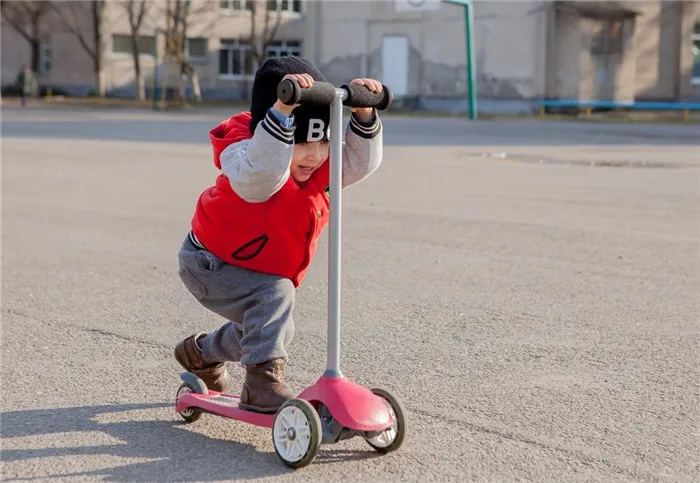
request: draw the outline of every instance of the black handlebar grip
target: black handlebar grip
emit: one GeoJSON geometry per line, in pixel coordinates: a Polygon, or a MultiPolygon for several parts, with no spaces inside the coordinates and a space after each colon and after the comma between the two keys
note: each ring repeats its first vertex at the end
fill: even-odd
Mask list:
{"type": "Polygon", "coordinates": [[[277,90],[278,99],[283,103],[287,105],[293,105],[297,104],[330,106],[333,102],[335,98],[335,88],[333,84],[316,80],[311,88],[302,88],[295,79],[283,79],[279,84],[277,90]]]}
{"type": "Polygon", "coordinates": [[[341,87],[348,92],[348,96],[343,104],[349,107],[366,108],[374,108],[378,110],[385,110],[391,105],[393,98],[391,90],[388,86],[382,85],[383,89],[380,93],[375,93],[365,86],[356,84],[346,84],[341,87]]]}

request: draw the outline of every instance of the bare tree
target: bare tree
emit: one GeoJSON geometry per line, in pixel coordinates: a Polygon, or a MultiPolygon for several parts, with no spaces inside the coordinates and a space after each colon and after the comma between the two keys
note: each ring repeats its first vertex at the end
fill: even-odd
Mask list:
{"type": "Polygon", "coordinates": [[[166,24],[165,33],[166,50],[165,55],[176,62],[180,79],[178,86],[178,96],[180,100],[185,100],[185,85],[183,81],[185,77],[191,78],[196,97],[200,98],[198,77],[196,71],[189,62],[187,54],[188,31],[192,22],[197,20],[197,16],[209,12],[218,7],[218,2],[210,1],[200,3],[194,9],[192,0],[166,0],[165,5],[166,24]]]}
{"type": "Polygon", "coordinates": [[[251,24],[249,42],[252,47],[252,54],[257,64],[261,65],[267,57],[267,48],[276,38],[282,19],[281,1],[277,0],[250,0],[246,2],[246,8],[251,11],[251,24]],[[262,16],[263,22],[262,29],[260,29],[258,22],[262,16]]]}
{"type": "Polygon", "coordinates": [[[185,100],[185,87],[182,78],[188,67],[185,50],[185,44],[187,41],[187,32],[190,20],[191,0],[167,0],[166,5],[168,14],[166,32],[166,54],[177,61],[180,80],[178,84],[178,96],[180,100],[185,100]]]}
{"type": "Polygon", "coordinates": [[[26,40],[30,44],[31,50],[31,69],[37,73],[40,71],[40,49],[42,29],[42,20],[45,15],[50,9],[51,1],[2,1],[0,4],[0,14],[4,20],[26,40]]]}
{"type": "Polygon", "coordinates": [[[130,28],[131,45],[134,67],[134,73],[137,85],[137,90],[136,97],[140,100],[145,100],[145,83],[141,68],[140,57],[140,32],[145,18],[151,5],[147,0],[128,0],[120,3],[126,11],[130,28]]]}
{"type": "Polygon", "coordinates": [[[106,94],[103,76],[103,37],[102,27],[105,5],[104,0],[92,0],[88,2],[77,1],[67,2],[58,2],[52,6],[64,28],[75,36],[84,50],[90,57],[93,62],[93,69],[95,76],[95,90],[98,96],[102,97],[106,94]],[[90,19],[87,28],[81,20],[86,17],[90,19]]]}

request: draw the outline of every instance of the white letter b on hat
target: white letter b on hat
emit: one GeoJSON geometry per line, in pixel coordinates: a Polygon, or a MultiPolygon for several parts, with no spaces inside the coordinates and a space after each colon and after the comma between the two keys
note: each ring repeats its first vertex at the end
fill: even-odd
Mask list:
{"type": "Polygon", "coordinates": [[[322,120],[313,118],[309,120],[309,124],[307,138],[307,142],[317,142],[322,141],[325,135],[324,123],[322,120]]]}

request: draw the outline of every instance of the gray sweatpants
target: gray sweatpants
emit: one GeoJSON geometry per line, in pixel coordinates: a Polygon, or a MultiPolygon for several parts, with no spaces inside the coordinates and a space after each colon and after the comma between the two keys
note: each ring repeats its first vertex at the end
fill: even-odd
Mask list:
{"type": "Polygon", "coordinates": [[[203,306],[229,321],[208,335],[202,343],[203,358],[209,362],[239,362],[243,365],[254,365],[276,358],[288,359],[286,348],[293,338],[294,328],[292,313],[295,300],[295,287],[290,279],[252,271],[228,264],[207,250],[198,249],[187,236],[179,252],[179,274],[185,286],[203,306]]]}

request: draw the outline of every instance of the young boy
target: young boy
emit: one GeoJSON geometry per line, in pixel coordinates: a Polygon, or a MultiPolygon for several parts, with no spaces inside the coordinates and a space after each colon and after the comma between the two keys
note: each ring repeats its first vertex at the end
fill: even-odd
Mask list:
{"type": "MultiPolygon", "coordinates": [[[[203,192],[198,200],[191,228],[179,252],[179,274],[184,284],[203,306],[229,320],[215,332],[190,335],[175,347],[175,357],[183,368],[198,375],[211,390],[228,392],[230,380],[225,361],[239,362],[247,369],[239,403],[242,409],[270,413],[296,395],[284,381],[284,371],[288,356],[286,349],[294,334],[292,314],[296,288],[301,284],[316,249],[318,238],[329,219],[329,135],[330,107],[286,106],[277,99],[276,88],[283,78],[295,78],[303,89],[311,87],[315,81],[326,81],[320,71],[307,60],[297,57],[269,58],[255,74],[250,112],[237,114],[210,131],[215,166],[222,171],[214,185],[203,192]]],[[[363,180],[377,169],[382,159],[382,126],[375,109],[352,109],[351,119],[346,129],[343,150],[342,184],[344,188],[363,180]]],[[[381,92],[381,83],[371,79],[354,79],[353,83],[363,85],[375,92],[381,92]]]]}

